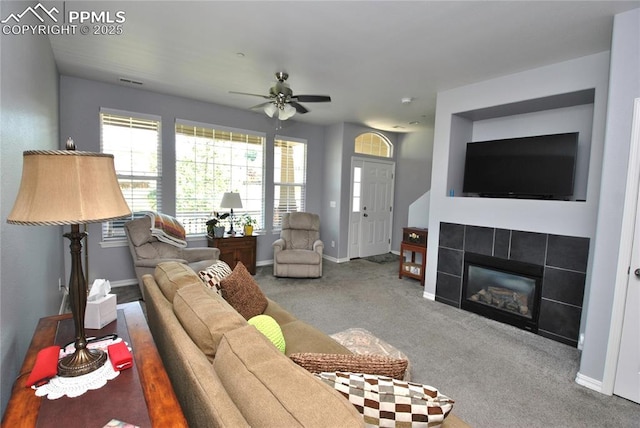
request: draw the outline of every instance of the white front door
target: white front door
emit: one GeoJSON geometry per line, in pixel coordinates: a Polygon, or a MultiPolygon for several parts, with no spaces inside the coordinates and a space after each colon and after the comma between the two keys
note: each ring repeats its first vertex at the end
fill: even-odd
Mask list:
{"type": "Polygon", "coordinates": [[[391,247],[391,224],[393,204],[394,163],[390,162],[355,159],[352,162],[352,206],[350,224],[350,249],[349,254],[350,258],[363,257],[388,253],[391,247]]]}

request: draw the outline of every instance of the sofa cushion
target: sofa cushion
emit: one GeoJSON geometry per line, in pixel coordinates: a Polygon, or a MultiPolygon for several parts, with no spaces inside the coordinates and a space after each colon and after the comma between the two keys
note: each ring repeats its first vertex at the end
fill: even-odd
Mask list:
{"type": "Polygon", "coordinates": [[[191,285],[181,288],[176,292],[173,303],[173,310],[185,330],[194,342],[210,361],[214,359],[220,340],[225,332],[247,325],[246,320],[224,302],[222,298],[204,288],[201,283],[191,285]]]}
{"type": "Polygon", "coordinates": [[[320,264],[322,256],[317,252],[312,250],[304,249],[298,249],[296,250],[283,250],[279,252],[275,255],[277,263],[288,264],[320,264]]]}
{"type": "Polygon", "coordinates": [[[268,304],[268,300],[260,288],[242,262],[238,262],[230,275],[220,281],[220,285],[222,290],[222,296],[247,320],[255,316],[263,313],[268,304]]]}
{"type": "Polygon", "coordinates": [[[201,284],[201,281],[196,273],[187,265],[179,262],[172,261],[160,263],[156,266],[154,274],[155,279],[159,287],[162,291],[165,297],[172,303],[177,290],[183,287],[194,284],[201,284]]]}
{"type": "Polygon", "coordinates": [[[218,294],[222,294],[221,293],[220,281],[232,273],[231,269],[227,263],[221,260],[218,260],[206,268],[199,271],[199,275],[207,287],[215,290],[218,294]]]}
{"type": "Polygon", "coordinates": [[[262,314],[253,317],[248,320],[249,325],[252,325],[276,346],[281,352],[285,352],[286,345],[285,340],[280,327],[276,321],[272,317],[262,314]]]}
{"type": "Polygon", "coordinates": [[[314,375],[340,392],[347,398],[364,417],[365,425],[370,426],[382,426],[386,427],[409,426],[416,428],[427,428],[440,427],[446,416],[451,412],[454,401],[431,386],[402,381],[383,376],[338,372],[331,373],[327,372],[314,375]]]}
{"type": "Polygon", "coordinates": [[[278,303],[268,298],[268,305],[262,314],[268,315],[274,319],[280,326],[297,320],[294,316],[281,307],[278,303]]]}
{"type": "Polygon", "coordinates": [[[281,326],[285,340],[287,344],[286,351],[286,355],[290,355],[294,353],[303,353],[307,352],[318,353],[347,354],[352,354],[349,350],[316,328],[300,320],[296,320],[281,326]]]}
{"type": "Polygon", "coordinates": [[[145,215],[144,217],[138,218],[125,223],[125,226],[127,230],[127,234],[133,245],[137,247],[147,242],[155,241],[156,240],[151,234],[150,227],[151,229],[151,219],[145,215]]]}
{"type": "Polygon", "coordinates": [[[251,426],[272,427],[343,427],[362,426],[362,418],[351,404],[333,389],[314,378],[312,374],[294,364],[279,351],[251,325],[225,333],[221,342],[213,366],[227,392],[251,426]]]}
{"type": "Polygon", "coordinates": [[[289,356],[295,363],[313,373],[330,372],[349,372],[362,373],[386,376],[397,379],[403,379],[409,361],[405,359],[399,359],[378,355],[361,355],[310,353],[294,353],[289,356]]]}

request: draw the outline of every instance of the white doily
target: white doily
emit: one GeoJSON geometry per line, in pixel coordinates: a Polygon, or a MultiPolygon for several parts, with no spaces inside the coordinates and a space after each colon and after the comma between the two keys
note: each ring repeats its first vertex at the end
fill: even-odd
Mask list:
{"type": "MultiPolygon", "coordinates": [[[[90,390],[98,389],[106,385],[107,381],[114,379],[121,373],[114,370],[108,356],[107,360],[103,366],[96,370],[87,374],[75,377],[66,377],[56,376],[50,379],[48,383],[39,387],[31,386],[35,391],[36,396],[43,397],[45,396],[51,400],[57,399],[66,395],[71,398],[77,397],[90,390]]],[[[88,344],[86,348],[101,349],[106,352],[106,347],[110,344],[123,341],[119,338],[114,340],[102,341],[88,344]]],[[[60,351],[60,357],[73,353],[75,349],[73,344],[60,351]]]]}

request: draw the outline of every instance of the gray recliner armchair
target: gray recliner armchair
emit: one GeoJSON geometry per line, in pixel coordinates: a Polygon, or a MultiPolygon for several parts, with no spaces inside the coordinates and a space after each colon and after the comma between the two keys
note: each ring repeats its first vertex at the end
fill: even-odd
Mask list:
{"type": "Polygon", "coordinates": [[[160,241],[151,234],[151,219],[147,216],[125,222],[124,228],[127,236],[136,274],[143,298],[144,296],[142,277],[146,274],[153,274],[158,263],[169,261],[177,261],[188,265],[196,272],[200,271],[213,264],[219,257],[220,249],[207,247],[195,248],[182,248],[160,241]]]}
{"type": "Polygon", "coordinates": [[[318,214],[299,212],[283,214],[281,236],[272,244],[274,251],[274,259],[273,264],[274,276],[281,277],[314,278],[322,277],[323,242],[319,238],[320,220],[318,214]]]}

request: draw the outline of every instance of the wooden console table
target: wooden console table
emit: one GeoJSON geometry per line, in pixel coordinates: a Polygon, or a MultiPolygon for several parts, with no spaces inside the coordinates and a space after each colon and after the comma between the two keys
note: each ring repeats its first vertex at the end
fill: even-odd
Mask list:
{"type": "Polygon", "coordinates": [[[238,261],[241,261],[253,276],[256,272],[256,249],[257,241],[256,236],[251,235],[247,236],[241,236],[217,238],[207,237],[208,247],[217,247],[220,251],[219,259],[223,261],[229,265],[232,270],[235,267],[238,261]]]}
{"type": "Polygon", "coordinates": [[[40,319],[21,369],[21,375],[14,384],[12,394],[2,420],[2,427],[50,427],[67,426],[102,427],[113,418],[143,427],[184,427],[188,426],[156,347],[139,302],[118,305],[118,319],[99,330],[87,330],[87,336],[100,336],[116,332],[133,350],[134,368],[122,371],[120,375],[99,389],[87,392],[77,398],[62,397],[55,400],[37,397],[32,389],[25,386],[28,375],[33,367],[38,351],[53,344],[63,345],[73,340],[74,330],[71,314],[58,315],[40,319]]]}

